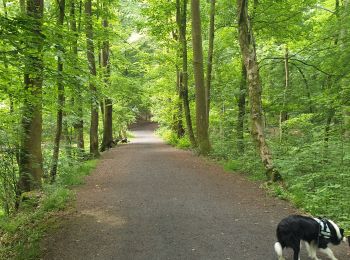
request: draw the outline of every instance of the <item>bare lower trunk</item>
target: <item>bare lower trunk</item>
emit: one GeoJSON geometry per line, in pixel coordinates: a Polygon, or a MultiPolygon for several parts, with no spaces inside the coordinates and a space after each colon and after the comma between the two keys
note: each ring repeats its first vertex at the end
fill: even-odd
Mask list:
{"type": "Polygon", "coordinates": [[[213,56],[214,46],[214,42],[215,22],[215,0],[211,0],[210,15],[209,36],[208,59],[207,62],[206,87],[206,102],[207,100],[206,108],[207,118],[208,124],[209,126],[209,122],[210,102],[211,85],[212,75],[213,56]]]}
{"type": "MultiPolygon", "coordinates": [[[[113,141],[112,114],[113,111],[112,100],[108,98],[107,97],[104,101],[104,125],[103,138],[101,147],[101,151],[103,151],[111,147],[111,145],[113,141]]],[[[103,42],[102,55],[102,66],[104,73],[104,82],[106,87],[110,87],[110,63],[109,46],[108,35],[106,35],[107,39],[103,42]]],[[[108,26],[108,22],[107,18],[104,18],[102,22],[102,26],[105,28],[107,33],[108,26]]]]}
{"type": "MultiPolygon", "coordinates": [[[[60,146],[60,142],[62,133],[63,111],[65,100],[63,80],[63,62],[61,57],[61,53],[65,51],[61,43],[58,43],[57,46],[58,57],[57,66],[57,91],[58,95],[57,98],[57,115],[56,132],[54,142],[54,146],[52,160],[51,170],[50,174],[51,178],[51,182],[54,182],[56,177],[57,171],[58,162],[60,146]]],[[[59,14],[57,22],[58,28],[62,29],[63,24],[64,20],[65,10],[65,0],[60,0],[56,3],[58,4],[59,14]]],[[[61,37],[57,37],[62,40],[62,35],[61,37]]]]}
{"type": "Polygon", "coordinates": [[[283,100],[282,109],[280,112],[279,120],[280,132],[280,141],[282,141],[282,137],[283,133],[282,128],[282,123],[287,120],[288,120],[288,113],[286,109],[287,104],[287,100],[289,87],[289,58],[288,47],[286,47],[285,52],[284,66],[285,70],[285,86],[283,94],[283,100]]]}
{"type": "Polygon", "coordinates": [[[244,153],[244,123],[246,104],[246,86],[247,76],[246,69],[243,62],[242,63],[241,79],[240,86],[240,90],[238,100],[238,114],[236,130],[237,136],[237,151],[240,155],[244,153]]]}
{"type": "MultiPolygon", "coordinates": [[[[91,78],[90,80],[89,86],[90,92],[91,115],[90,120],[91,120],[90,127],[90,152],[91,156],[95,157],[99,157],[98,142],[98,119],[99,121],[98,113],[98,109],[99,105],[97,91],[95,84],[91,78]]],[[[86,0],[85,5],[86,24],[87,56],[90,73],[92,78],[96,77],[96,66],[94,48],[93,30],[92,15],[92,4],[91,0],[86,0]]]]}
{"type": "MultiPolygon", "coordinates": [[[[82,88],[81,83],[79,80],[75,80],[75,86],[74,93],[76,98],[74,99],[75,109],[77,114],[77,118],[78,118],[74,124],[74,130],[75,128],[77,146],[79,153],[82,155],[84,152],[85,147],[84,142],[84,128],[83,113],[82,88]]],[[[76,0],[71,0],[70,14],[71,18],[71,29],[74,35],[72,42],[73,55],[74,63],[73,67],[78,71],[78,40],[80,31],[78,31],[77,24],[75,8],[76,10],[76,0]]],[[[80,10],[80,17],[81,15],[81,7],[80,10]]]]}
{"type": "Polygon", "coordinates": [[[24,86],[26,94],[23,106],[22,128],[23,130],[21,141],[19,165],[20,173],[18,187],[20,192],[29,191],[41,187],[43,172],[43,165],[41,145],[42,135],[42,94],[43,72],[43,61],[42,54],[43,40],[41,34],[43,11],[43,0],[28,0],[26,11],[31,20],[31,30],[27,32],[31,35],[25,43],[28,53],[25,58],[24,79],[24,86]]]}
{"type": "Polygon", "coordinates": [[[177,87],[177,92],[178,96],[177,105],[177,115],[176,119],[177,123],[176,129],[178,139],[179,138],[183,137],[183,136],[185,132],[183,126],[183,108],[182,103],[183,105],[183,100],[181,88],[181,82],[182,78],[180,70],[177,68],[176,72],[177,78],[177,83],[176,81],[177,87]]]}
{"type": "Polygon", "coordinates": [[[191,0],[192,20],[192,31],[193,53],[193,60],[194,74],[196,90],[196,120],[197,140],[200,154],[208,154],[210,149],[208,130],[208,123],[206,119],[206,108],[205,89],[204,80],[203,57],[202,40],[201,29],[200,6],[199,0],[191,0]]]}
{"type": "Polygon", "coordinates": [[[253,139],[257,145],[261,159],[266,170],[266,173],[268,180],[275,181],[280,180],[281,176],[273,165],[271,153],[266,141],[264,130],[261,96],[262,89],[257,60],[256,55],[253,33],[249,20],[248,13],[248,0],[237,0],[238,20],[239,41],[243,59],[247,71],[247,75],[249,90],[249,95],[251,115],[251,122],[252,126],[251,132],[253,139]]]}
{"type": "Polygon", "coordinates": [[[189,137],[192,147],[196,147],[197,145],[193,130],[191,115],[189,98],[188,97],[188,65],[187,42],[186,36],[187,32],[187,0],[183,0],[182,11],[181,13],[181,7],[180,2],[181,1],[177,0],[177,7],[179,14],[178,21],[178,25],[180,34],[179,38],[181,42],[182,56],[182,71],[180,74],[180,79],[183,105],[186,122],[187,133],[189,137]]]}

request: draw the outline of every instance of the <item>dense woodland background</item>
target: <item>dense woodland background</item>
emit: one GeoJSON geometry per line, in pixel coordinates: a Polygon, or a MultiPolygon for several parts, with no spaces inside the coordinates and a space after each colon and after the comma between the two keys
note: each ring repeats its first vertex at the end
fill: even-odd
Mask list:
{"type": "Polygon", "coordinates": [[[265,185],[276,195],[291,201],[309,213],[332,217],[350,230],[350,190],[350,0],[287,0],[281,1],[253,0],[222,1],[152,0],[145,1],[79,0],[1,0],[0,17],[0,201],[2,218],[7,220],[15,217],[21,210],[21,203],[30,192],[39,190],[53,194],[58,198],[65,192],[62,188],[73,173],[85,164],[86,160],[99,157],[99,153],[115,145],[117,139],[125,138],[128,126],[139,118],[152,117],[160,126],[159,132],[168,142],[181,148],[195,149],[198,153],[222,160],[228,169],[268,181],[265,185]]]}

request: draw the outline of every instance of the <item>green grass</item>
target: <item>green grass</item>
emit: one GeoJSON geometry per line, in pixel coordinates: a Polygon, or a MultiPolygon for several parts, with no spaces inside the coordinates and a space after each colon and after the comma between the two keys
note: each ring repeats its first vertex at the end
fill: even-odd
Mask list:
{"type": "Polygon", "coordinates": [[[50,229],[58,226],[58,221],[66,208],[73,200],[75,196],[74,192],[70,188],[73,186],[78,185],[83,183],[84,176],[88,175],[96,166],[97,160],[91,160],[75,166],[71,167],[62,168],[55,185],[44,185],[42,191],[25,194],[26,200],[20,204],[20,209],[17,214],[9,217],[0,214],[0,259],[34,260],[40,258],[40,242],[46,232],[50,229]]]}

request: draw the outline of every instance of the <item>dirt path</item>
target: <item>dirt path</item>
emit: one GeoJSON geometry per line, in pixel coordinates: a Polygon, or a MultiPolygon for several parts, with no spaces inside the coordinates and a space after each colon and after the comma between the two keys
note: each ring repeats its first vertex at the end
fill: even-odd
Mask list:
{"type": "MultiPolygon", "coordinates": [[[[152,133],[152,126],[145,127],[134,130],[135,137],[130,144],[120,146],[104,153],[98,166],[92,175],[87,178],[87,183],[78,190],[76,213],[64,220],[61,228],[50,234],[43,244],[44,258],[49,260],[58,259],[88,259],[153,260],[179,259],[184,260],[198,259],[209,260],[268,260],[276,259],[273,250],[275,239],[275,227],[280,219],[294,211],[287,203],[266,196],[264,192],[241,176],[226,173],[218,166],[195,156],[188,152],[175,149],[165,144],[152,133]]],[[[341,245],[335,252],[339,259],[347,259],[345,245],[341,245]]]]}

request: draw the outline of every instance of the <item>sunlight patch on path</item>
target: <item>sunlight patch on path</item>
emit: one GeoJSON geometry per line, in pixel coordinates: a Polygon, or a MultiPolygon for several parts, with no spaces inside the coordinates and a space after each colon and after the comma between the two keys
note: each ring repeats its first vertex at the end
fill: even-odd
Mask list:
{"type": "Polygon", "coordinates": [[[96,209],[92,209],[82,210],[81,213],[83,215],[93,217],[95,218],[97,223],[101,223],[116,227],[125,225],[127,222],[126,220],[120,217],[109,213],[98,208],[94,208],[96,209]]]}

